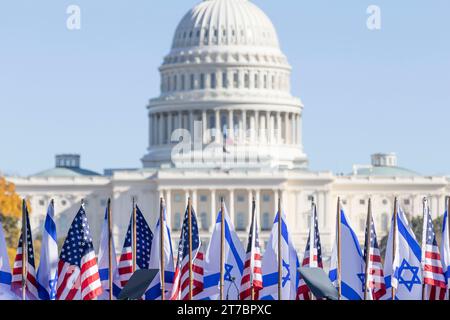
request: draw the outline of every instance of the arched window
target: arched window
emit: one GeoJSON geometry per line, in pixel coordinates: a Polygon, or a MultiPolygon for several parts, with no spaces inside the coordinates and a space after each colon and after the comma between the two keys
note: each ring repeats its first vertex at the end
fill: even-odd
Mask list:
{"type": "Polygon", "coordinates": [[[185,89],[185,75],[183,75],[185,74],[181,75],[181,90],[184,91],[185,89]]]}
{"type": "Polygon", "coordinates": [[[195,76],[196,75],[192,74],[190,76],[190,90],[194,90],[195,88],[195,76]]]}
{"type": "Polygon", "coordinates": [[[181,215],[178,211],[176,214],[175,212],[173,223],[173,230],[180,230],[181,228],[181,215]]]}
{"type": "Polygon", "coordinates": [[[264,75],[264,89],[268,89],[268,76],[266,75],[264,75]]]}
{"type": "Polygon", "coordinates": [[[224,88],[228,88],[228,76],[226,71],[222,73],[222,87],[224,88]]]}
{"type": "Polygon", "coordinates": [[[245,231],[246,226],[245,225],[245,217],[243,213],[241,212],[240,211],[237,215],[237,222],[236,229],[239,231],[245,231]]]}
{"type": "Polygon", "coordinates": [[[266,231],[270,230],[271,226],[270,225],[270,214],[268,212],[264,212],[262,216],[262,230],[266,231]]]}
{"type": "Polygon", "coordinates": [[[173,80],[173,90],[176,91],[177,89],[178,82],[177,79],[177,75],[174,75],[173,80]]]}
{"type": "Polygon", "coordinates": [[[259,87],[259,74],[255,74],[255,76],[254,80],[255,84],[254,85],[257,90],[259,87]]]}
{"type": "Polygon", "coordinates": [[[239,88],[239,73],[237,72],[235,72],[233,78],[233,87],[235,88],[239,88]]]}
{"type": "Polygon", "coordinates": [[[208,216],[206,212],[202,212],[200,216],[201,226],[203,230],[208,230],[209,228],[208,220],[208,216]]]}

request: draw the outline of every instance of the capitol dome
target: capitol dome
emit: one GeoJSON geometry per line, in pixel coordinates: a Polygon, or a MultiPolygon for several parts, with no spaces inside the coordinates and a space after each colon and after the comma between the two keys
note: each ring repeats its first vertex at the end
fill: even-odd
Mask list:
{"type": "Polygon", "coordinates": [[[173,41],[173,49],[201,46],[254,46],[279,48],[278,38],[274,26],[266,14],[249,0],[205,0],[189,11],[181,21],[177,28],[173,41]]]}
{"type": "Polygon", "coordinates": [[[224,150],[233,157],[241,159],[235,161],[235,168],[249,167],[249,155],[257,158],[258,169],[266,164],[270,167],[297,168],[307,168],[307,158],[303,151],[302,136],[302,116],[303,106],[300,99],[292,96],[290,84],[291,68],[286,57],[281,51],[277,34],[272,23],[265,13],[249,0],[204,0],[186,13],[176,28],[171,49],[160,68],[161,81],[159,97],[149,100],[149,152],[142,160],[145,167],[182,167],[193,159],[203,158],[208,164],[202,163],[201,168],[222,168],[221,160],[224,150]],[[188,141],[186,137],[178,139],[174,133],[178,128],[190,131],[191,141],[200,134],[204,150],[206,145],[210,153],[207,157],[204,151],[194,151],[174,161],[173,148],[179,140],[188,141]],[[194,132],[196,122],[200,124],[201,133],[194,132]],[[225,148],[223,143],[231,141],[233,145],[225,148]]]}

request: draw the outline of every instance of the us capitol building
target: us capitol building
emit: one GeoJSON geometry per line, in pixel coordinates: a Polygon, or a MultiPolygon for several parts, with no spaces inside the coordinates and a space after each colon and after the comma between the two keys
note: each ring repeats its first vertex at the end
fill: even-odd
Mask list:
{"type": "Polygon", "coordinates": [[[445,196],[450,193],[449,180],[445,176],[427,177],[398,166],[396,154],[374,154],[370,165],[356,166],[345,175],[335,175],[330,172],[313,172],[308,169],[308,158],[303,148],[302,137],[303,105],[300,99],[291,95],[290,81],[291,69],[286,56],[282,53],[275,28],[265,13],[249,0],[204,0],[184,16],[176,29],[171,50],[165,58],[159,70],[161,75],[161,94],[148,103],[149,136],[147,153],[142,157],[142,169],[108,170],[100,174],[81,168],[79,155],[57,155],[55,168],[27,177],[9,177],[21,195],[30,199],[33,211],[31,224],[36,233],[41,231],[49,201],[55,199],[58,237],[64,237],[80,205],[80,200],[85,199],[94,242],[98,244],[107,200],[111,196],[116,247],[120,250],[130,217],[133,196],[153,228],[159,215],[159,197],[166,199],[173,240],[177,242],[188,196],[192,198],[204,244],[208,241],[220,207],[220,198],[224,198],[230,215],[242,240],[246,241],[251,215],[252,198],[256,198],[262,247],[268,239],[277,207],[277,199],[281,197],[297,250],[302,257],[308,233],[311,202],[314,198],[318,207],[319,223],[324,253],[329,256],[334,241],[337,197],[342,197],[344,207],[359,237],[363,240],[368,199],[372,198],[376,227],[380,238],[388,232],[393,208],[394,195],[398,196],[406,213],[410,215],[422,214],[422,196],[429,196],[434,218],[445,211],[445,196]]]}

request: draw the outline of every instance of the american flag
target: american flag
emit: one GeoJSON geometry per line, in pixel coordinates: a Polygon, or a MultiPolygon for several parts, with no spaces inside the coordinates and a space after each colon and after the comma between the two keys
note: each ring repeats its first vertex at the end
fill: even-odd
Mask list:
{"type": "MultiPolygon", "coordinates": [[[[190,279],[189,278],[189,227],[188,208],[185,214],[178,250],[178,254],[173,286],[171,300],[189,300],[190,279]]],[[[203,267],[204,255],[201,249],[201,242],[199,236],[198,226],[194,210],[192,209],[191,213],[192,219],[192,228],[191,232],[192,242],[192,275],[193,279],[192,292],[192,298],[202,292],[203,288],[203,281],[204,269],[203,267]]]]}
{"type": "Polygon", "coordinates": [[[369,256],[368,264],[369,264],[367,268],[368,272],[368,287],[374,300],[380,300],[386,293],[386,287],[384,279],[384,273],[377,238],[373,217],[371,217],[370,226],[370,234],[366,226],[366,240],[364,248],[364,261],[367,261],[368,254],[369,256]],[[370,245],[367,244],[367,241],[370,241],[370,245]]]}
{"type": "MultiPolygon", "coordinates": [[[[316,205],[314,204],[312,209],[311,220],[310,233],[308,239],[302,264],[302,267],[317,268],[323,268],[321,244],[318,223],[318,219],[316,205]],[[313,241],[310,240],[313,239],[313,241]]],[[[297,292],[297,300],[310,300],[311,298],[309,289],[303,279],[300,279],[299,286],[297,292]]]]}
{"type": "MultiPolygon", "coordinates": [[[[27,252],[26,279],[25,283],[26,295],[28,299],[34,300],[38,298],[38,285],[36,279],[34,253],[31,230],[30,225],[27,207],[25,205],[24,210],[25,210],[26,222],[27,252]]],[[[19,241],[13,268],[11,283],[11,288],[17,295],[21,296],[22,282],[22,257],[23,247],[22,236],[21,234],[19,241]]]]}
{"type": "MultiPolygon", "coordinates": [[[[150,261],[151,247],[153,238],[153,234],[138,206],[136,206],[136,269],[148,269],[150,261]]],[[[133,222],[131,217],[130,223],[128,228],[119,262],[118,268],[120,281],[122,288],[126,285],[133,273],[133,257],[132,236],[133,222]]]]}
{"type": "Polygon", "coordinates": [[[255,207],[253,207],[253,211],[252,222],[249,234],[249,240],[246,255],[246,259],[244,267],[243,275],[241,280],[240,293],[240,300],[252,300],[252,288],[254,293],[253,300],[259,300],[259,292],[263,287],[261,264],[262,262],[258,231],[258,227],[256,219],[255,211],[255,207]]]}
{"type": "Polygon", "coordinates": [[[73,221],[61,251],[58,267],[58,276],[56,300],[95,300],[102,292],[102,287],[98,270],[97,260],[93,245],[92,238],[84,206],[82,205],[74,220],[73,221]]]}
{"type": "Polygon", "coordinates": [[[437,242],[429,207],[425,204],[424,223],[422,250],[422,260],[423,276],[425,288],[425,293],[424,300],[444,300],[446,295],[447,286],[442,265],[440,251],[437,242]]]}

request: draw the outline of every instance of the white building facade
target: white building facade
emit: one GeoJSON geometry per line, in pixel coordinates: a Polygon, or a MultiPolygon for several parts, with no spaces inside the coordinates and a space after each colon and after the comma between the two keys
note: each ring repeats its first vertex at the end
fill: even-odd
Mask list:
{"type": "Polygon", "coordinates": [[[21,195],[30,199],[33,210],[32,221],[33,228],[40,232],[49,200],[55,199],[58,236],[64,237],[79,207],[81,200],[85,199],[94,239],[98,243],[107,198],[111,198],[116,246],[120,249],[130,217],[132,198],[135,198],[153,228],[159,213],[159,198],[165,199],[174,241],[178,239],[187,199],[191,196],[205,245],[209,239],[220,205],[220,199],[223,198],[240,237],[245,242],[250,222],[252,200],[256,199],[262,244],[268,240],[279,198],[288,217],[289,227],[298,251],[302,254],[308,234],[310,208],[312,199],[317,203],[322,243],[325,255],[330,254],[335,235],[336,205],[339,195],[358,235],[363,239],[368,198],[372,198],[375,221],[379,237],[386,234],[390,224],[394,196],[398,196],[405,211],[411,215],[421,214],[422,197],[429,196],[434,217],[445,212],[445,197],[450,191],[450,185],[447,177],[426,177],[399,167],[395,154],[375,154],[370,166],[355,166],[351,174],[337,176],[330,172],[313,172],[308,169],[308,159],[302,144],[302,101],[290,94],[291,67],[280,48],[276,31],[268,17],[249,0],[205,0],[189,11],[176,29],[171,50],[161,66],[161,96],[151,100],[148,106],[149,132],[148,149],[142,160],[143,168],[130,170],[108,170],[102,175],[81,168],[79,155],[59,155],[54,168],[29,177],[9,177],[21,195]]]}

